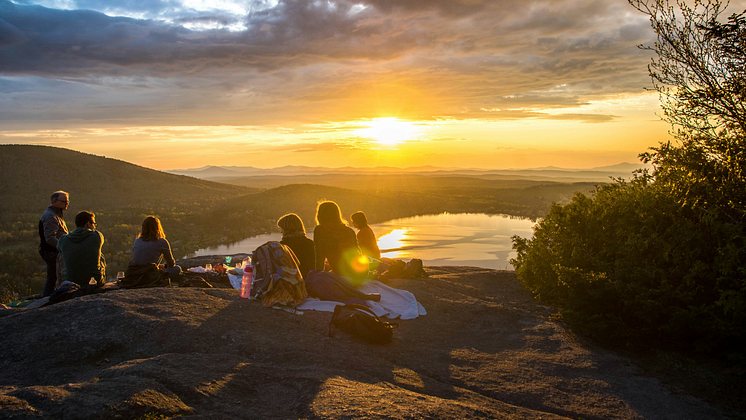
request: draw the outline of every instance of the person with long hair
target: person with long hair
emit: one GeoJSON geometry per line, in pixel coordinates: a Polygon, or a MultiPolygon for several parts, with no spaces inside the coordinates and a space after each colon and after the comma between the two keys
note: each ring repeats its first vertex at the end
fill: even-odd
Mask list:
{"type": "Polygon", "coordinates": [[[377,243],[375,234],[369,225],[366,215],[361,210],[352,214],[350,218],[355,228],[358,229],[357,240],[362,253],[364,255],[377,260],[381,260],[381,253],[377,243]]]}
{"type": "Polygon", "coordinates": [[[350,278],[357,283],[366,279],[368,272],[368,261],[361,253],[355,233],[342,218],[339,206],[334,201],[323,201],[318,204],[316,218],[317,225],[314,230],[315,258],[315,267],[323,271],[326,261],[329,265],[333,273],[350,278]]]}
{"type": "Polygon", "coordinates": [[[314,241],[307,237],[304,225],[298,214],[290,213],[283,216],[277,221],[277,225],[282,231],[282,239],[280,242],[290,248],[299,260],[301,274],[304,279],[307,278],[308,272],[314,268],[315,260],[315,254],[314,241]]]}
{"type": "Polygon", "coordinates": [[[174,281],[182,272],[181,267],[175,264],[170,245],[167,239],[159,219],[154,216],[149,216],[144,219],[141,232],[135,240],[133,248],[133,256],[130,265],[134,266],[165,263],[164,271],[168,273],[169,277],[174,281]]]}

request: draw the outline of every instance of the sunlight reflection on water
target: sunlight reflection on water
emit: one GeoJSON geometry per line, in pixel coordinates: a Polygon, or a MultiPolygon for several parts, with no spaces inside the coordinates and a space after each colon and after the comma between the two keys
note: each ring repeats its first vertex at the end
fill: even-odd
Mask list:
{"type": "MultiPolygon", "coordinates": [[[[407,260],[418,257],[427,265],[472,266],[497,269],[513,269],[508,260],[516,256],[512,248],[511,236],[532,237],[534,221],[499,215],[475,214],[442,214],[398,219],[371,226],[378,239],[378,243],[384,257],[407,260]]],[[[237,243],[199,250],[193,255],[221,255],[243,253],[250,253],[257,247],[268,241],[279,241],[281,237],[280,233],[272,233],[246,239],[237,243]]]]}
{"type": "Polygon", "coordinates": [[[411,218],[399,219],[371,226],[379,239],[379,246],[384,257],[403,259],[420,258],[427,265],[442,265],[473,266],[500,269],[513,269],[508,260],[516,256],[512,246],[511,236],[515,235],[526,237],[532,237],[534,221],[497,215],[475,214],[453,214],[445,213],[438,215],[417,216],[411,218]]]}

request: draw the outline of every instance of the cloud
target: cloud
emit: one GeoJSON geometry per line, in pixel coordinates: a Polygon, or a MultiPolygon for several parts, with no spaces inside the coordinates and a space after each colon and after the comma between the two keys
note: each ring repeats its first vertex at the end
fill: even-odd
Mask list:
{"type": "Polygon", "coordinates": [[[299,144],[300,143],[280,144],[274,144],[267,142],[262,146],[255,146],[254,149],[258,152],[291,152],[298,153],[321,152],[325,152],[341,150],[356,150],[361,148],[357,141],[336,141],[334,142],[324,142],[314,143],[310,142],[299,144]]]}
{"type": "Polygon", "coordinates": [[[603,25],[579,27],[579,20],[610,10],[578,6],[566,0],[556,7],[550,2],[416,1],[406,2],[372,1],[362,4],[371,6],[352,14],[355,4],[347,1],[280,1],[274,6],[240,16],[223,11],[209,10],[201,12],[175,7],[176,2],[134,2],[148,7],[118,1],[106,6],[96,1],[78,1],[75,5],[112,12],[131,7],[132,14],[147,13],[161,19],[137,19],[113,16],[89,10],[58,10],[35,6],[16,5],[6,0],[0,1],[5,48],[0,49],[3,73],[130,74],[134,72],[147,72],[154,75],[170,75],[181,72],[198,73],[210,68],[232,67],[256,69],[266,71],[340,60],[393,60],[410,53],[430,51],[441,58],[477,55],[482,61],[521,62],[526,70],[575,71],[585,69],[592,60],[587,54],[612,47],[619,34],[598,32],[603,30],[603,25]],[[234,23],[240,18],[245,22],[246,30],[239,32],[217,29],[201,31],[188,29],[182,25],[189,23],[216,23],[225,27],[234,23]],[[174,10],[182,10],[181,16],[173,16],[174,10]],[[541,54],[552,56],[549,60],[541,59],[541,54]],[[564,60],[555,56],[568,55],[564,60]]]}
{"type": "Polygon", "coordinates": [[[594,114],[566,113],[562,114],[549,115],[543,118],[553,120],[580,121],[587,123],[603,123],[612,121],[618,117],[612,115],[594,114]]]}
{"type": "Polygon", "coordinates": [[[254,2],[220,1],[198,9],[199,2],[105,0],[44,0],[27,2],[0,0],[0,91],[13,97],[0,98],[0,121],[137,119],[138,124],[238,124],[320,123],[389,116],[409,119],[536,118],[536,110],[578,107],[608,95],[639,92],[649,81],[644,70],[650,55],[635,46],[653,38],[646,19],[622,2],[611,0],[520,1],[516,0],[376,0],[346,1],[286,0],[254,2]]]}

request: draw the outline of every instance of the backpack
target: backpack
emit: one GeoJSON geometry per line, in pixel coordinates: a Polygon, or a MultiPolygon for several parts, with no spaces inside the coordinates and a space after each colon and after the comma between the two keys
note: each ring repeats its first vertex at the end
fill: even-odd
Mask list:
{"type": "Polygon", "coordinates": [[[332,337],[332,326],[333,326],[345,332],[374,344],[385,344],[391,342],[393,334],[393,329],[398,327],[398,323],[383,322],[371,309],[365,306],[357,304],[336,305],[329,327],[329,336],[332,337]]]}
{"type": "Polygon", "coordinates": [[[251,296],[261,297],[264,306],[269,307],[278,304],[290,306],[298,305],[306,299],[307,291],[299,267],[299,260],[289,247],[276,241],[270,241],[255,249],[252,255],[252,264],[254,268],[251,296]]]}

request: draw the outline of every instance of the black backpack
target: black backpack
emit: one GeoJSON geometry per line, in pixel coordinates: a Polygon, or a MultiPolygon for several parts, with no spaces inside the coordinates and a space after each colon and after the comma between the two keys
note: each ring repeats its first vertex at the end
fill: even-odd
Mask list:
{"type": "Polygon", "coordinates": [[[329,336],[332,336],[332,326],[352,335],[372,343],[379,344],[385,344],[391,341],[393,334],[393,329],[398,327],[398,323],[383,322],[379,318],[371,309],[365,306],[357,304],[336,305],[329,327],[329,336]]]}

